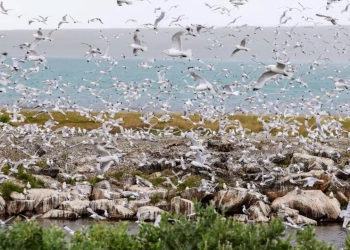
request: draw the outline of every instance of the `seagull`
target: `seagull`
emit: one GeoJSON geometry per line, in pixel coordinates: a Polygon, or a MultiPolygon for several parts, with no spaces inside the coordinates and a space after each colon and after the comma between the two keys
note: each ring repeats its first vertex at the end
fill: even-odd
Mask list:
{"type": "Polygon", "coordinates": [[[102,20],[99,18],[92,18],[94,19],[90,19],[89,18],[88,23],[93,22],[97,22],[98,21],[102,24],[103,24],[102,20]]]}
{"type": "Polygon", "coordinates": [[[7,13],[9,10],[13,10],[11,9],[5,9],[3,5],[3,1],[1,1],[0,6],[1,10],[0,13],[7,15],[9,14],[7,13]]]}
{"type": "Polygon", "coordinates": [[[139,29],[136,29],[135,33],[134,31],[134,38],[133,36],[134,42],[133,44],[130,44],[130,47],[133,48],[133,52],[134,56],[137,56],[140,50],[143,51],[141,52],[147,51],[147,47],[146,46],[142,46],[142,42],[139,37],[139,33],[140,33],[139,29]]]}
{"type": "Polygon", "coordinates": [[[165,11],[161,11],[161,13],[159,17],[155,20],[154,25],[154,30],[158,30],[158,25],[160,21],[164,19],[166,12],[165,11]]]}
{"type": "Polygon", "coordinates": [[[326,20],[330,22],[334,25],[337,25],[337,22],[335,22],[339,19],[333,18],[333,17],[320,14],[316,14],[316,16],[320,17],[324,17],[325,19],[326,20]]]}
{"type": "Polygon", "coordinates": [[[59,28],[60,28],[62,24],[66,24],[70,22],[67,21],[67,18],[68,14],[64,15],[66,16],[63,16],[61,21],[59,22],[58,27],[59,28]]]}
{"type": "Polygon", "coordinates": [[[236,18],[225,26],[228,27],[230,25],[235,23],[238,19],[242,17],[243,16],[240,16],[236,18]]]}
{"type": "Polygon", "coordinates": [[[172,40],[172,45],[170,49],[164,50],[161,52],[169,56],[173,57],[177,57],[184,58],[184,57],[188,58],[192,58],[192,51],[193,50],[189,49],[185,51],[182,48],[182,36],[187,33],[194,36],[194,34],[192,34],[190,28],[187,28],[187,29],[183,31],[179,31],[173,35],[172,40]]]}
{"type": "Polygon", "coordinates": [[[107,218],[104,217],[99,215],[95,212],[89,207],[88,206],[87,211],[92,214],[89,216],[94,219],[96,219],[103,220],[107,218]]]}
{"type": "Polygon", "coordinates": [[[13,216],[8,219],[4,221],[0,219],[0,225],[5,226],[3,225],[7,225],[7,224],[10,220],[14,218],[14,216],[13,216]]]}
{"type": "Polygon", "coordinates": [[[267,65],[266,67],[267,71],[262,74],[255,85],[254,86],[253,91],[255,91],[261,89],[265,84],[265,83],[278,74],[281,74],[285,76],[289,77],[293,74],[285,71],[286,63],[284,62],[279,61],[278,60],[277,65],[267,65]]]}
{"type": "Polygon", "coordinates": [[[316,182],[322,182],[323,184],[324,180],[321,180],[314,177],[306,177],[306,178],[298,180],[295,181],[306,181],[306,183],[302,186],[304,187],[308,187],[306,186],[313,187],[315,183],[316,182]]]}
{"type": "Polygon", "coordinates": [[[242,212],[247,215],[250,215],[249,211],[246,209],[245,205],[243,205],[242,212]]]}
{"type": "Polygon", "coordinates": [[[66,225],[64,225],[63,228],[65,230],[71,235],[74,235],[75,231],[70,228],[66,225]]]}
{"type": "Polygon", "coordinates": [[[212,84],[205,79],[203,77],[196,73],[196,72],[193,67],[189,67],[188,70],[190,74],[199,84],[198,86],[194,88],[194,90],[199,91],[209,90],[210,91],[213,93],[215,93],[215,91],[212,84]]]}
{"type": "Polygon", "coordinates": [[[133,2],[129,0],[117,0],[117,2],[118,6],[122,6],[124,4],[129,5],[133,4],[133,2]]]}
{"type": "Polygon", "coordinates": [[[236,45],[235,47],[236,49],[232,52],[231,57],[236,53],[241,50],[249,51],[251,49],[246,47],[246,43],[248,42],[248,38],[246,38],[242,40],[240,44],[241,45],[236,45]]]}
{"type": "Polygon", "coordinates": [[[339,215],[340,218],[344,218],[343,224],[342,227],[345,228],[347,227],[347,225],[350,221],[350,201],[347,206],[346,210],[342,210],[339,215]]]}

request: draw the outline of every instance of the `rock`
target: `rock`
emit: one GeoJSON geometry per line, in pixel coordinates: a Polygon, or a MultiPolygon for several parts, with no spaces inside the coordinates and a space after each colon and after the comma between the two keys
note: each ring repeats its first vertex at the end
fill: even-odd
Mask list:
{"type": "Polygon", "coordinates": [[[170,211],[171,207],[170,209],[170,203],[165,200],[162,200],[160,201],[153,206],[155,206],[165,211],[170,211]]]}
{"type": "Polygon", "coordinates": [[[249,163],[244,165],[244,169],[246,174],[250,174],[261,173],[262,171],[262,170],[258,163],[249,163]]]}
{"type": "Polygon", "coordinates": [[[195,213],[194,203],[192,201],[185,199],[184,199],[179,196],[177,196],[173,198],[170,203],[170,209],[172,213],[180,214],[185,215],[191,215],[195,213]]]}
{"type": "Polygon", "coordinates": [[[274,200],[271,206],[273,210],[277,211],[277,209],[281,207],[282,204],[288,205],[291,208],[298,210],[300,214],[312,219],[317,220],[323,219],[333,221],[337,219],[340,213],[340,204],[337,199],[331,199],[325,195],[322,191],[318,190],[303,190],[302,194],[298,195],[295,191],[290,192],[284,196],[274,200]]]}
{"type": "Polygon", "coordinates": [[[2,215],[6,214],[6,203],[2,196],[0,196],[0,215],[2,215]]]}
{"type": "Polygon", "coordinates": [[[215,194],[214,198],[215,206],[221,210],[224,210],[229,213],[241,213],[242,211],[242,206],[245,205],[248,207],[256,201],[260,199],[261,198],[261,194],[254,192],[248,192],[248,190],[244,188],[233,188],[235,189],[227,190],[221,190],[215,194]]]}
{"type": "Polygon", "coordinates": [[[111,186],[109,182],[110,181],[104,180],[103,181],[97,182],[93,187],[93,188],[97,188],[111,190],[111,186]]]}
{"type": "Polygon", "coordinates": [[[60,187],[61,185],[62,184],[58,181],[49,176],[41,175],[34,175],[32,176],[36,178],[37,179],[39,179],[43,181],[44,182],[44,186],[45,188],[49,188],[53,186],[55,186],[60,187]]]}
{"type": "Polygon", "coordinates": [[[58,175],[60,171],[60,169],[58,168],[47,166],[43,168],[42,168],[40,172],[39,173],[40,175],[44,175],[49,176],[53,178],[56,178],[58,175]]]}
{"type": "MultiPolygon", "coordinates": [[[[88,199],[92,192],[92,186],[90,185],[80,184],[79,186],[82,192],[86,195],[86,199],[88,199]]],[[[78,190],[77,192],[77,187],[75,186],[73,186],[71,192],[70,191],[71,196],[78,196],[79,194],[78,190]]]]}
{"type": "Polygon", "coordinates": [[[335,148],[324,145],[322,145],[322,147],[319,153],[318,152],[318,156],[326,158],[329,158],[336,162],[340,161],[339,160],[342,156],[342,154],[336,149],[335,148]]]}
{"type": "Polygon", "coordinates": [[[256,222],[267,222],[271,219],[267,218],[271,211],[271,208],[266,204],[262,201],[258,201],[253,204],[253,205],[249,207],[249,211],[250,215],[248,216],[250,220],[254,220],[256,222]]]}
{"type": "Polygon", "coordinates": [[[139,185],[146,187],[153,188],[154,188],[154,185],[149,181],[137,175],[135,175],[136,180],[136,184],[139,185]]]}
{"type": "Polygon", "coordinates": [[[305,167],[309,168],[309,165],[313,163],[315,161],[320,164],[323,168],[323,170],[329,170],[335,167],[335,164],[333,160],[327,158],[309,155],[308,154],[294,153],[292,158],[291,163],[304,163],[305,165],[305,167]]]}
{"type": "Polygon", "coordinates": [[[107,210],[107,211],[112,208],[115,203],[114,201],[106,199],[101,199],[97,200],[94,200],[90,202],[90,206],[93,211],[98,211],[98,210],[102,211],[107,210]]]}
{"type": "Polygon", "coordinates": [[[208,194],[204,191],[198,191],[198,188],[190,188],[183,190],[180,196],[185,199],[192,200],[194,199],[198,201],[204,202],[208,202],[214,198],[214,195],[212,194],[208,194]]]}
{"type": "Polygon", "coordinates": [[[62,202],[61,206],[60,206],[62,210],[73,212],[79,215],[79,216],[88,214],[87,209],[90,205],[90,201],[88,200],[84,200],[74,199],[76,200],[62,202]]]}
{"type": "Polygon", "coordinates": [[[154,188],[144,187],[136,185],[133,185],[128,188],[129,192],[130,191],[141,193],[144,192],[148,194],[150,198],[157,196],[161,199],[166,199],[168,195],[168,190],[167,190],[163,188],[154,188]]]}
{"type": "Polygon", "coordinates": [[[135,200],[129,201],[129,208],[131,209],[135,212],[137,212],[139,207],[147,206],[151,204],[150,200],[142,199],[138,200],[135,200]]]}
{"type": "Polygon", "coordinates": [[[58,193],[58,191],[50,189],[30,189],[29,191],[28,189],[28,194],[26,197],[27,200],[33,200],[35,201],[34,206],[35,212],[38,214],[42,214],[47,212],[53,209],[58,208],[61,203],[65,200],[66,200],[67,194],[65,193],[58,193]]]}
{"type": "Polygon", "coordinates": [[[64,173],[59,173],[57,176],[57,180],[62,183],[65,182],[68,184],[71,184],[72,180],[72,179],[71,175],[64,173]]]}
{"type": "Polygon", "coordinates": [[[113,205],[109,211],[108,212],[111,218],[114,219],[132,219],[136,213],[132,210],[121,205],[113,205]]]}
{"type": "Polygon", "coordinates": [[[33,200],[16,200],[14,201],[8,201],[6,204],[6,210],[9,215],[23,213],[27,211],[32,211],[34,208],[35,201],[33,200]]]}
{"type": "Polygon", "coordinates": [[[293,221],[298,224],[316,225],[317,225],[317,221],[315,220],[313,220],[304,216],[300,215],[297,215],[297,216],[293,218],[293,221]]]}
{"type": "Polygon", "coordinates": [[[149,220],[150,221],[154,221],[158,215],[164,212],[163,210],[157,207],[153,206],[145,206],[138,208],[137,214],[148,214],[143,217],[145,221],[149,220]]]}
{"type": "Polygon", "coordinates": [[[93,200],[107,199],[111,198],[108,192],[110,192],[106,189],[96,188],[93,188],[91,195],[90,199],[91,198],[93,200]]]}
{"type": "Polygon", "coordinates": [[[36,144],[34,146],[34,152],[36,152],[36,154],[40,157],[42,157],[45,153],[46,155],[46,152],[40,145],[36,144]]]}
{"type": "Polygon", "coordinates": [[[15,191],[14,191],[10,193],[10,198],[13,200],[26,200],[26,199],[23,193],[19,193],[15,191]]]}
{"type": "Polygon", "coordinates": [[[49,211],[40,217],[42,219],[77,219],[79,217],[77,213],[71,211],[67,211],[63,210],[54,209],[49,211]]]}
{"type": "Polygon", "coordinates": [[[245,223],[248,221],[248,215],[244,214],[234,214],[233,219],[235,221],[237,221],[245,223]]]}

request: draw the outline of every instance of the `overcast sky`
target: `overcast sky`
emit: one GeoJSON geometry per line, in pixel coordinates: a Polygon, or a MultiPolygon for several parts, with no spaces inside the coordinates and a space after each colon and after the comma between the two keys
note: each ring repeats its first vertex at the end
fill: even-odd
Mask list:
{"type": "MultiPolygon", "coordinates": [[[[40,27],[47,29],[56,28],[58,23],[63,15],[70,14],[73,18],[82,22],[81,24],[65,24],[61,28],[92,28],[96,29],[111,28],[134,28],[146,23],[153,23],[159,12],[155,14],[153,9],[160,7],[167,12],[166,18],[160,23],[160,27],[167,27],[173,18],[185,13],[188,18],[179,23],[184,25],[194,23],[198,23],[219,26],[224,26],[238,16],[243,16],[237,21],[236,25],[240,25],[247,24],[251,26],[277,26],[279,23],[279,18],[284,10],[284,6],[301,8],[296,0],[251,0],[237,9],[230,4],[228,0],[164,0],[150,0],[151,4],[145,0],[136,2],[132,5],[119,7],[115,0],[3,0],[5,9],[12,9],[7,16],[2,14],[0,20],[0,30],[17,29],[36,29],[40,27]],[[212,5],[223,5],[231,9],[231,16],[219,14],[219,12],[213,13],[204,3],[212,5]],[[41,23],[34,23],[28,26],[28,20],[38,15],[45,16],[52,16],[49,20],[47,26],[41,23]],[[88,24],[87,20],[96,17],[100,17],[105,24],[96,23],[88,24]],[[128,19],[136,19],[138,23],[129,22],[125,24],[128,19]],[[176,8],[172,8],[169,12],[169,8],[175,5],[180,5],[176,8]],[[21,18],[14,16],[24,14],[21,18]]],[[[350,16],[350,11],[340,14],[348,2],[344,0],[338,3],[334,3],[330,10],[326,10],[326,0],[299,0],[306,7],[311,7],[312,9],[301,12],[294,10],[286,14],[293,19],[286,24],[292,26],[298,22],[300,26],[313,24],[303,20],[303,16],[311,17],[316,21],[329,25],[330,23],[314,15],[317,13],[324,14],[339,18],[338,24],[345,25],[350,24],[348,20],[350,16]]]]}

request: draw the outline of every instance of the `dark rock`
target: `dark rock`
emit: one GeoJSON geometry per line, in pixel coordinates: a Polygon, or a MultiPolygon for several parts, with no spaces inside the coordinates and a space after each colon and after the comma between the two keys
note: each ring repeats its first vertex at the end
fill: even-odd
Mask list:
{"type": "Polygon", "coordinates": [[[56,178],[58,175],[60,171],[60,169],[58,168],[46,166],[42,169],[41,170],[39,173],[40,175],[44,175],[49,176],[53,178],[56,178]]]}
{"type": "Polygon", "coordinates": [[[34,145],[34,149],[36,153],[39,157],[41,157],[46,154],[46,152],[40,145],[36,144],[34,145]]]}

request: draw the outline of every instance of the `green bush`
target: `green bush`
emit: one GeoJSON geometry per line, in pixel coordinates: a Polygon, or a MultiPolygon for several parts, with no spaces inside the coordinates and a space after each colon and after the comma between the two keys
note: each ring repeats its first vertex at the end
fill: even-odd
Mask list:
{"type": "Polygon", "coordinates": [[[0,184],[0,192],[1,192],[4,199],[6,200],[10,200],[10,196],[11,192],[15,191],[19,193],[22,193],[24,189],[24,188],[12,182],[8,181],[4,182],[5,183],[0,184]]]}
{"type": "MultiPolygon", "coordinates": [[[[21,222],[17,221],[7,229],[0,227],[0,249],[14,249],[19,250],[24,249],[29,250],[34,249],[38,250],[51,249],[93,250],[97,249],[136,250],[179,250],[183,249],[196,250],[269,250],[329,250],[334,249],[331,245],[318,241],[315,237],[314,229],[309,226],[301,230],[297,230],[294,235],[285,236],[285,227],[280,219],[274,219],[268,224],[244,224],[234,221],[230,218],[224,218],[210,206],[205,209],[196,205],[197,215],[195,220],[188,221],[184,216],[173,216],[169,223],[170,215],[164,214],[158,228],[150,224],[143,224],[138,234],[134,235],[127,234],[127,223],[122,223],[115,227],[106,223],[96,223],[87,228],[78,231],[68,240],[61,228],[54,227],[48,228],[42,228],[35,222],[21,222]]],[[[348,248],[350,240],[348,236],[346,243],[348,248]]]]}

